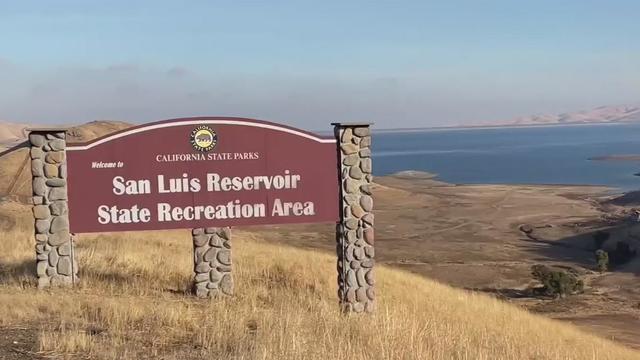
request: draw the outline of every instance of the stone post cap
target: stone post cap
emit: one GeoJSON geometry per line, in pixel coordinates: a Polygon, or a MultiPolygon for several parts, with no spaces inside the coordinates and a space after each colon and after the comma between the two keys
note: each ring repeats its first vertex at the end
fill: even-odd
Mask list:
{"type": "Polygon", "coordinates": [[[373,125],[375,123],[369,122],[345,122],[341,123],[339,122],[335,122],[330,124],[334,126],[345,127],[369,127],[373,125]]]}
{"type": "Polygon", "coordinates": [[[30,133],[33,132],[65,132],[70,128],[68,127],[38,127],[34,128],[26,128],[25,130],[30,133]]]}

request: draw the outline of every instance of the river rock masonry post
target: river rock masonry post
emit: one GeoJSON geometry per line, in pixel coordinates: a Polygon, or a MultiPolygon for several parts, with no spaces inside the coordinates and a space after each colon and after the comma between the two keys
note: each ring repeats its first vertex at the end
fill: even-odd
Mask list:
{"type": "Polygon", "coordinates": [[[64,129],[30,129],[29,135],[33,197],[32,197],[35,226],[36,271],[38,279],[38,288],[45,288],[52,286],[70,285],[75,283],[78,269],[75,259],[72,238],[69,229],[67,188],[66,142],[66,133],[64,129]]]}
{"type": "Polygon", "coordinates": [[[231,245],[231,232],[229,227],[212,227],[208,228],[196,228],[192,230],[192,237],[194,249],[194,276],[193,291],[196,296],[201,298],[212,297],[217,297],[221,295],[232,295],[234,288],[232,274],[231,245]]]}
{"type": "Polygon", "coordinates": [[[370,124],[354,124],[334,123],[334,133],[337,139],[339,175],[340,179],[340,221],[336,226],[338,286],[338,295],[342,310],[346,312],[372,312],[375,308],[374,275],[373,271],[374,261],[374,227],[373,202],[371,189],[372,177],[371,140],[370,124]]]}

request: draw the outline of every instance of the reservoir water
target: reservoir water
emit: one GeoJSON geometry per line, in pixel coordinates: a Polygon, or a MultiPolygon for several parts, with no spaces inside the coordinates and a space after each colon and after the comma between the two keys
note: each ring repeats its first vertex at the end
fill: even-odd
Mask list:
{"type": "Polygon", "coordinates": [[[434,129],[394,132],[374,132],[373,145],[374,175],[386,175],[407,170],[419,170],[437,174],[440,180],[458,184],[563,184],[604,185],[626,191],[640,189],[640,177],[633,175],[640,172],[640,161],[594,161],[588,159],[599,156],[629,154],[640,154],[640,124],[609,124],[603,125],[546,126],[542,127],[463,129],[440,130],[434,129]]]}

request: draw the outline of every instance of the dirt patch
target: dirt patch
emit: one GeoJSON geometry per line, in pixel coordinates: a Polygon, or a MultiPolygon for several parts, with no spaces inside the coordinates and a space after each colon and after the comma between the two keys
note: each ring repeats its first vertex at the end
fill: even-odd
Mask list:
{"type": "Polygon", "coordinates": [[[640,349],[640,345],[638,342],[638,329],[640,329],[640,315],[634,317],[627,314],[624,313],[620,314],[599,314],[583,316],[563,317],[557,319],[568,321],[579,326],[590,329],[591,332],[601,337],[620,342],[636,349],[640,349]]]}
{"type": "Polygon", "coordinates": [[[44,359],[42,355],[37,353],[38,336],[37,331],[35,326],[29,326],[27,327],[0,327],[0,359],[9,360],[36,359],[44,359]]]}

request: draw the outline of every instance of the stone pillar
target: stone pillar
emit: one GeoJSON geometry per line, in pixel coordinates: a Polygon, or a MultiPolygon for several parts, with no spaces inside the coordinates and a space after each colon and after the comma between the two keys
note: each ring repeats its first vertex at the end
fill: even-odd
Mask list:
{"type": "Polygon", "coordinates": [[[374,275],[373,271],[374,261],[374,216],[372,212],[373,202],[371,188],[372,176],[371,143],[370,124],[346,124],[334,123],[334,131],[337,141],[340,176],[340,195],[341,199],[340,220],[336,227],[338,284],[338,294],[343,312],[372,312],[375,308],[374,275]]]}
{"type": "Polygon", "coordinates": [[[35,220],[35,231],[37,263],[36,270],[38,278],[38,288],[45,288],[52,286],[70,285],[75,284],[78,268],[74,255],[72,238],[69,229],[67,194],[66,133],[64,129],[30,129],[29,138],[31,163],[33,198],[33,213],[35,220]]]}
{"type": "Polygon", "coordinates": [[[192,230],[192,238],[194,246],[194,280],[193,291],[196,296],[202,298],[219,296],[220,294],[229,295],[233,295],[233,287],[231,253],[231,235],[230,228],[225,227],[223,228],[197,228],[192,230]]]}

